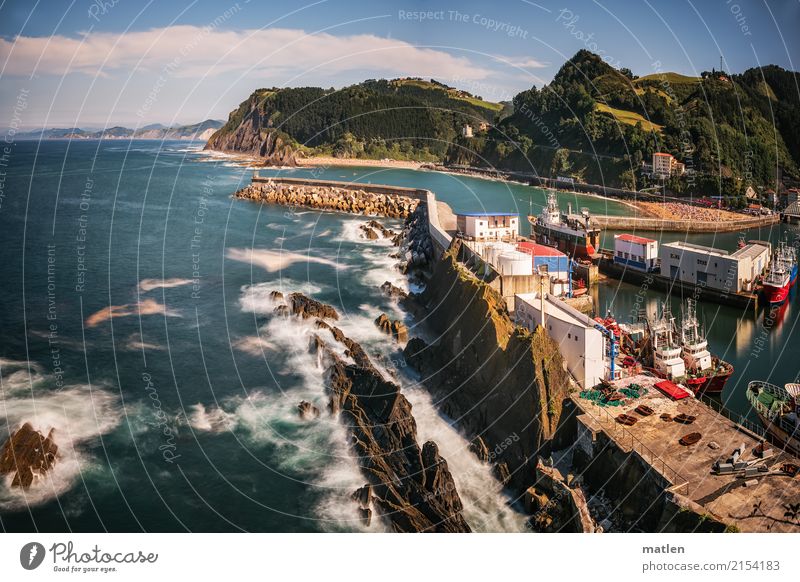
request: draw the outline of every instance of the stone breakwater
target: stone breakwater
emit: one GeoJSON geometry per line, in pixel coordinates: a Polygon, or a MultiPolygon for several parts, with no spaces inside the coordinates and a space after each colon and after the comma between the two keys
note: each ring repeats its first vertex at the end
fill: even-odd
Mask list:
{"type": "Polygon", "coordinates": [[[290,207],[303,207],[321,210],[344,212],[356,214],[404,219],[411,215],[420,204],[420,200],[402,193],[407,189],[398,189],[398,193],[391,193],[388,186],[379,187],[378,191],[369,185],[345,184],[339,185],[335,182],[324,183],[323,181],[311,182],[264,179],[259,179],[235,193],[235,197],[264,203],[277,204],[290,207]]]}

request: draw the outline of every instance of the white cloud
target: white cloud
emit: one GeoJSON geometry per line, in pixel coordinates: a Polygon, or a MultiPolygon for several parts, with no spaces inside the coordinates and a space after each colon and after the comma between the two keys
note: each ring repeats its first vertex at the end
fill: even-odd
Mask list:
{"type": "Polygon", "coordinates": [[[360,70],[388,76],[408,75],[443,78],[482,79],[490,75],[490,71],[474,64],[467,58],[439,50],[419,48],[406,42],[367,34],[338,36],[325,33],[309,34],[302,30],[274,28],[263,30],[223,30],[190,26],[173,26],[125,33],[93,32],[83,33],[77,38],[63,36],[45,37],[20,36],[13,39],[0,39],[0,62],[8,61],[3,75],[61,75],[76,73],[92,76],[112,76],[134,72],[167,73],[171,76],[195,78],[229,72],[251,72],[277,79],[275,84],[301,84],[305,71],[316,77],[360,70]]]}

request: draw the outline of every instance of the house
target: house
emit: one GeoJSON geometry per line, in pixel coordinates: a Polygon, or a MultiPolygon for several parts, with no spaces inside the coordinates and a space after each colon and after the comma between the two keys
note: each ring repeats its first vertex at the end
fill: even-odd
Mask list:
{"type": "Polygon", "coordinates": [[[664,178],[673,175],[683,175],[685,172],[685,165],[668,153],[657,152],[653,154],[652,169],[652,174],[664,178]]]}
{"type": "Polygon", "coordinates": [[[519,233],[519,215],[512,213],[465,213],[456,215],[457,230],[467,239],[477,241],[490,241],[515,240],[519,233]]]}
{"type": "Polygon", "coordinates": [[[467,124],[465,124],[462,129],[462,136],[466,138],[472,138],[473,136],[473,129],[471,125],[467,124]]]}

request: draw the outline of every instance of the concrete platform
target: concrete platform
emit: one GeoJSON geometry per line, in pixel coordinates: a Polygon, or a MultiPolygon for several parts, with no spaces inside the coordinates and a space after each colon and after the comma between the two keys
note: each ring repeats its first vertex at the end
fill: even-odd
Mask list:
{"type": "MultiPolygon", "coordinates": [[[[800,502],[800,476],[792,477],[772,474],[755,477],[757,484],[745,487],[746,478],[738,475],[714,475],[711,467],[718,458],[725,462],[739,445],[745,444],[745,452],[740,460],[747,461],[758,459],[752,450],[762,441],[757,435],[741,427],[694,398],[673,401],[652,386],[658,379],[641,375],[614,382],[617,387],[626,387],[633,382],[648,387],[648,392],[639,399],[628,399],[622,406],[602,407],[574,393],[573,400],[585,414],[578,421],[594,431],[601,430],[624,451],[636,450],[640,456],[673,485],[672,490],[684,496],[727,523],[734,524],[742,531],[765,532],[800,532],[800,521],[785,518],[785,504],[800,502]],[[693,424],[687,425],[659,418],[664,413],[674,416],[681,413],[697,417],[693,424]],[[681,446],[678,441],[681,437],[692,432],[701,432],[701,440],[692,446],[681,446]],[[625,427],[614,420],[621,412],[639,419],[633,426],[625,427]],[[640,404],[645,404],[656,412],[644,418],[633,410],[640,404]],[[715,449],[708,445],[713,442],[720,447],[715,449]]],[[[800,463],[797,458],[776,449],[774,457],[758,462],[776,471],[783,462],[800,463]]]]}

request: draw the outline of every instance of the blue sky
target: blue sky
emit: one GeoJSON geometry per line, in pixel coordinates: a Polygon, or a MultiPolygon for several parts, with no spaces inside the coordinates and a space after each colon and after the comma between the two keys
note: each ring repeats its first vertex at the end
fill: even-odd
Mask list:
{"type": "Polygon", "coordinates": [[[153,123],[187,123],[209,118],[223,118],[256,87],[313,85],[341,87],[368,78],[416,75],[435,78],[494,100],[508,99],[520,90],[548,82],[565,60],[583,47],[597,52],[613,65],[628,67],[638,74],[669,70],[691,75],[718,66],[721,53],[727,69],[736,73],[761,64],[777,64],[797,71],[800,60],[800,4],[797,0],[768,3],[742,0],[696,1],[541,1],[511,0],[495,2],[449,1],[231,1],[184,0],[146,2],[132,0],[12,1],[0,3],[0,126],[7,126],[16,108],[23,127],[142,125],[153,123]]]}

